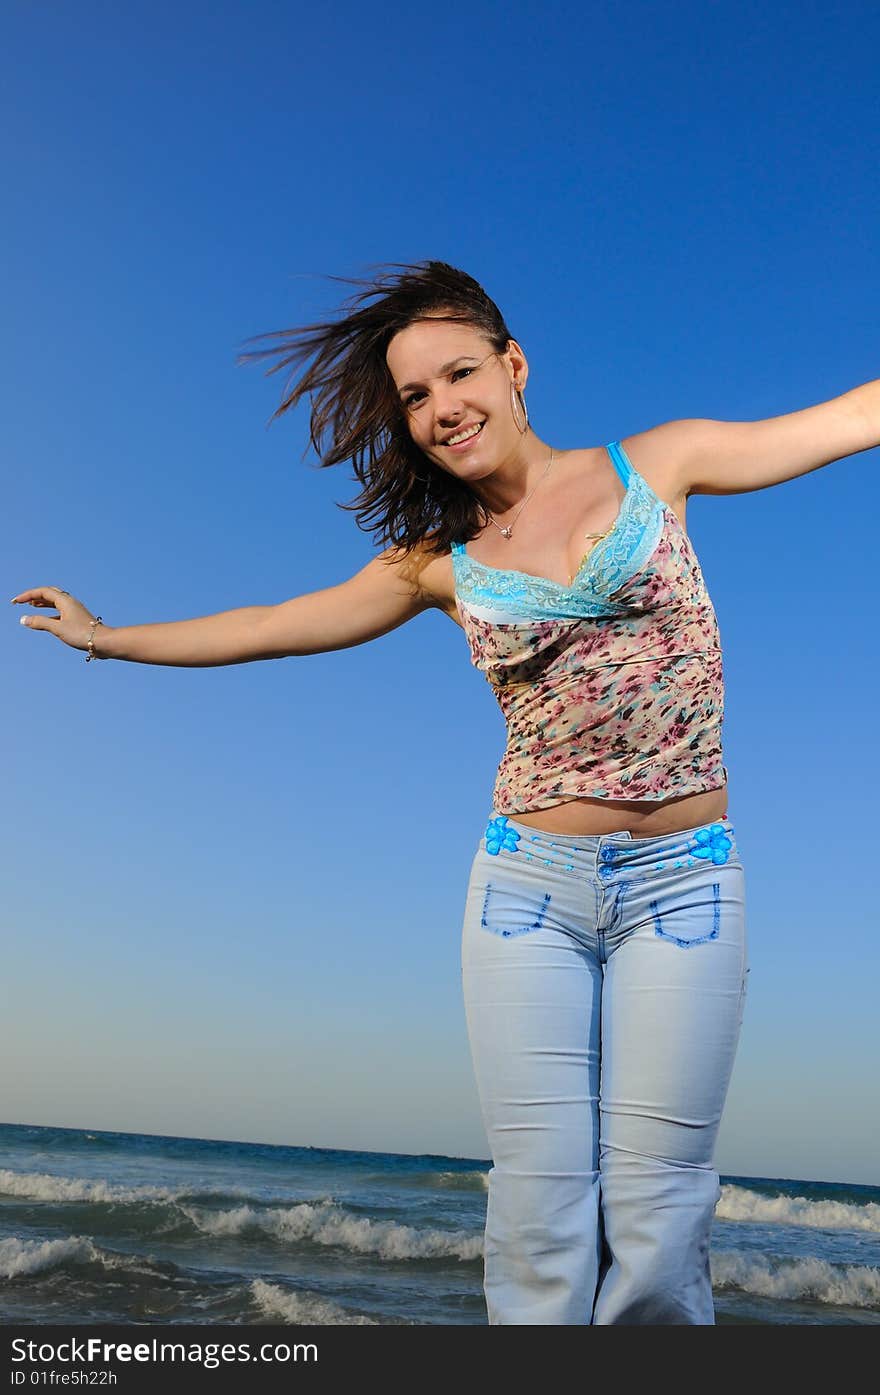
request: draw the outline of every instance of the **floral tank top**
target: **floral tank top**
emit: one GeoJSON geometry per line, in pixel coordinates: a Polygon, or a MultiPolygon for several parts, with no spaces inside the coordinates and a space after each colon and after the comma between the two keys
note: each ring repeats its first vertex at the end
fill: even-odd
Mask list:
{"type": "Polygon", "coordinates": [[[452,545],[456,601],[475,664],[493,688],[507,724],[507,744],[497,772],[493,799],[495,810],[512,816],[581,797],[649,801],[717,789],[727,784],[721,741],[724,701],[722,658],[717,620],[696,555],[677,516],[635,470],[618,441],[605,446],[627,490],[613,528],[589,551],[569,587],[531,574],[484,565],[471,557],[461,542],[452,545]]]}

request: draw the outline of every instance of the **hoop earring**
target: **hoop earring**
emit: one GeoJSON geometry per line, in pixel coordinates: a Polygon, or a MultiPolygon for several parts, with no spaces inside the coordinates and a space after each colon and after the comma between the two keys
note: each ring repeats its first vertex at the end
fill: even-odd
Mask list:
{"type": "Polygon", "coordinates": [[[523,434],[528,430],[529,420],[528,413],[523,393],[520,389],[515,389],[515,385],[511,382],[511,404],[513,417],[518,430],[523,434]],[[520,426],[517,416],[516,401],[518,395],[522,407],[522,411],[525,419],[523,426],[520,426]]]}

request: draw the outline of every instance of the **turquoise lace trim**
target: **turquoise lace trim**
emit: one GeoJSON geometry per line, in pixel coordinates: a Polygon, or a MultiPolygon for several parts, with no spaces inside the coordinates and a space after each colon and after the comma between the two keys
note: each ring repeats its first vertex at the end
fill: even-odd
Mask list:
{"type": "Polygon", "coordinates": [[[628,466],[627,491],[611,532],[588,553],[570,586],[512,569],[501,569],[478,562],[469,555],[464,544],[452,543],[452,559],[456,593],[462,601],[478,606],[495,607],[526,619],[580,618],[620,614],[621,607],[609,599],[624,583],[644,568],[659,543],[665,524],[665,505],[632,466],[617,442],[607,447],[621,473],[612,445],[628,466]]]}

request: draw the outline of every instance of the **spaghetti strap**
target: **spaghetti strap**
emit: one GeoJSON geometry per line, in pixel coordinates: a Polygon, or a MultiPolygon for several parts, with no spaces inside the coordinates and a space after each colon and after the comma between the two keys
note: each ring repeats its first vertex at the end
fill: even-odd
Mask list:
{"type": "Polygon", "coordinates": [[[605,446],[624,485],[629,487],[630,477],[635,470],[619,442],[615,441],[605,446]]]}

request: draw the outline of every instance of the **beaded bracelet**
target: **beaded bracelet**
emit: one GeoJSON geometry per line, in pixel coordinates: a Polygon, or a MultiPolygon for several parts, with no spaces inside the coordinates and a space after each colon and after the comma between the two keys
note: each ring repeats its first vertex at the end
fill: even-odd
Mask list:
{"type": "Polygon", "coordinates": [[[87,646],[88,651],[87,656],[85,661],[88,662],[93,659],[106,658],[110,656],[102,656],[95,653],[93,648],[94,642],[94,631],[96,626],[103,623],[102,618],[99,616],[91,622],[90,634],[87,646]]]}

